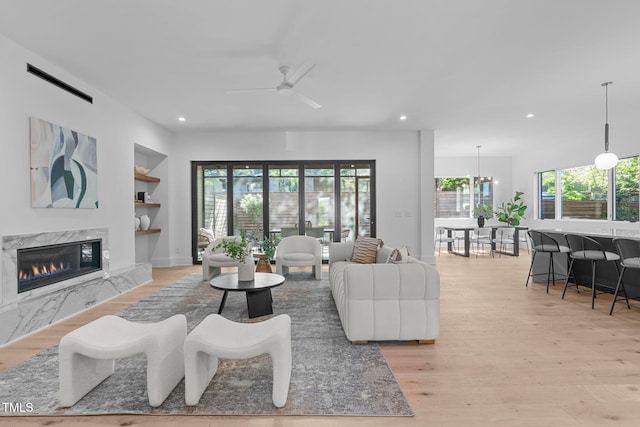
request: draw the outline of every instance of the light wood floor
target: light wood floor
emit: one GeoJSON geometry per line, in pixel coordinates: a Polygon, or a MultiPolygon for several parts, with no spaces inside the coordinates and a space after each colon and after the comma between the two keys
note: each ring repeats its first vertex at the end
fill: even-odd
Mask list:
{"type": "MultiPolygon", "coordinates": [[[[0,424],[41,426],[45,425],[210,426],[371,425],[490,426],[635,426],[640,424],[640,309],[618,305],[612,317],[608,315],[610,297],[597,297],[595,310],[590,310],[590,295],[569,292],[565,300],[561,300],[562,285],[558,283],[547,296],[543,282],[524,286],[530,258],[525,253],[519,257],[466,258],[445,254],[437,257],[437,267],[441,275],[441,305],[440,336],[435,345],[415,345],[404,343],[385,345],[383,351],[415,413],[415,417],[399,418],[260,416],[256,417],[116,416],[86,417],[0,418],[0,424]]],[[[103,314],[115,312],[198,268],[154,269],[154,281],[117,298],[26,338],[0,349],[0,369],[5,369],[54,344],[67,332],[103,314]]]]}

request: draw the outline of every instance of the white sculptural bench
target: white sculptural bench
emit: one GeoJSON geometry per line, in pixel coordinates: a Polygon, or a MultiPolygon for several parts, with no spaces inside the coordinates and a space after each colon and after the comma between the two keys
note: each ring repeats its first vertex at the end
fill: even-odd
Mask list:
{"type": "Polygon", "coordinates": [[[287,400],[292,366],[291,347],[291,320],[288,315],[282,314],[261,322],[253,323],[240,323],[231,321],[217,314],[210,314],[187,337],[184,344],[185,382],[185,400],[187,405],[197,405],[202,395],[217,371],[219,357],[230,359],[245,359],[267,353],[271,356],[273,367],[272,401],[276,407],[283,407],[287,400]]]}
{"type": "Polygon", "coordinates": [[[160,406],[184,376],[184,343],[187,333],[187,324],[185,315],[179,314],[155,323],[144,323],[132,322],[113,315],[104,316],[73,331],[63,337],[59,345],[59,363],[60,405],[66,408],[73,405],[114,372],[115,359],[125,358],[141,352],[146,354],[147,362],[147,389],[149,404],[154,407],[160,406]]]}

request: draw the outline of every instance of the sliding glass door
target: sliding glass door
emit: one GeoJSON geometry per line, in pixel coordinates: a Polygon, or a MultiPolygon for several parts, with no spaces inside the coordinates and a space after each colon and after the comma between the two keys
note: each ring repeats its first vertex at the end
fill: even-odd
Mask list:
{"type": "Polygon", "coordinates": [[[269,237],[277,243],[281,239],[283,235],[290,235],[299,234],[299,219],[300,193],[299,170],[298,166],[294,165],[269,165],[269,186],[268,190],[269,210],[269,215],[268,220],[270,233],[269,237]]]}
{"type": "Polygon", "coordinates": [[[335,173],[333,164],[306,164],[304,170],[305,177],[304,184],[304,226],[305,234],[317,238],[325,247],[329,242],[334,240],[335,222],[335,173]]]}
{"type": "Polygon", "coordinates": [[[193,254],[194,262],[199,262],[201,253],[210,241],[216,238],[248,232],[254,237],[257,245],[266,237],[278,242],[287,235],[308,235],[318,239],[324,247],[324,257],[328,257],[328,243],[354,239],[358,236],[375,236],[374,161],[343,162],[327,161],[318,162],[300,161],[272,162],[194,162],[192,164],[192,212],[193,254]]]}
{"type": "Polygon", "coordinates": [[[372,187],[371,183],[372,169],[369,164],[343,164],[340,166],[341,234],[341,240],[352,240],[357,236],[362,236],[369,237],[374,235],[372,232],[374,222],[372,211],[372,187]]]}

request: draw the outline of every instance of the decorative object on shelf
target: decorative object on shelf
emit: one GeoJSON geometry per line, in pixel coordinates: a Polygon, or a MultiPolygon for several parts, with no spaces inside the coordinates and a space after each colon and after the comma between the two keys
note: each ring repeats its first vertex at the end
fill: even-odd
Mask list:
{"type": "Polygon", "coordinates": [[[98,208],[98,191],[97,184],[98,180],[97,145],[96,139],[73,130],[62,127],[31,116],[30,121],[31,162],[31,206],[35,208],[98,208]]]}
{"type": "Polygon", "coordinates": [[[146,202],[147,196],[147,192],[143,191],[137,193],[137,200],[142,203],[146,202]]]}
{"type": "Polygon", "coordinates": [[[485,223],[485,220],[493,218],[493,210],[491,206],[487,204],[483,203],[474,209],[474,214],[477,219],[477,223],[479,227],[483,227],[485,223]]]}
{"type": "Polygon", "coordinates": [[[139,217],[135,217],[134,220],[135,229],[136,231],[140,230],[141,221],[139,217]]]}
{"type": "Polygon", "coordinates": [[[142,166],[136,165],[134,167],[134,172],[141,175],[147,175],[150,171],[150,169],[148,169],[142,166]]]}
{"type": "Polygon", "coordinates": [[[521,220],[525,219],[524,215],[526,211],[527,207],[521,199],[521,197],[524,193],[517,190],[512,201],[506,202],[508,203],[503,202],[500,207],[497,208],[495,214],[498,221],[503,222],[511,226],[518,226],[521,220]]]}
{"type": "Polygon", "coordinates": [[[140,218],[140,230],[142,230],[144,231],[149,229],[150,224],[150,220],[149,216],[145,215],[142,215],[140,218]]]}
{"type": "Polygon", "coordinates": [[[597,169],[606,170],[615,167],[619,160],[616,154],[609,152],[609,134],[608,111],[608,86],[614,82],[605,82],[600,85],[605,87],[605,137],[604,139],[605,151],[597,156],[594,162],[597,169]]]}
{"type": "Polygon", "coordinates": [[[213,252],[217,249],[222,248],[225,255],[239,262],[238,269],[238,281],[250,281],[254,280],[254,264],[251,255],[251,242],[245,230],[241,230],[240,235],[240,239],[227,239],[223,238],[219,244],[212,248],[213,252]]]}

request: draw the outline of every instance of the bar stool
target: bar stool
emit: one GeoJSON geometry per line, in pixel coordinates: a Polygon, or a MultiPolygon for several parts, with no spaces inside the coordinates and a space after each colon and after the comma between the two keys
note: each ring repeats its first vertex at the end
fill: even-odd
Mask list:
{"type": "MultiPolygon", "coordinates": [[[[531,249],[533,252],[531,263],[531,265],[525,286],[527,287],[530,278],[535,278],[535,276],[544,273],[532,274],[532,272],[537,252],[538,253],[549,253],[549,263],[547,275],[547,285],[546,292],[549,293],[549,285],[551,280],[555,283],[554,259],[553,258],[554,253],[569,253],[571,248],[559,244],[558,241],[548,234],[534,230],[530,230],[526,231],[532,242],[531,249]]],[[[570,276],[568,271],[566,277],[570,276]]]]}
{"type": "Polygon", "coordinates": [[[613,243],[617,250],[621,258],[620,264],[622,267],[616,287],[610,312],[610,316],[613,313],[614,307],[617,300],[620,288],[624,294],[625,300],[628,308],[631,309],[626,291],[623,282],[623,276],[627,268],[640,269],[640,241],[626,238],[614,238],[613,243]]]}
{"type": "MultiPolygon", "coordinates": [[[[618,254],[604,250],[600,244],[595,240],[586,236],[571,234],[564,234],[569,245],[571,261],[569,269],[569,273],[573,272],[573,267],[575,260],[585,260],[590,261],[592,269],[591,287],[592,301],[592,310],[594,307],[596,292],[596,285],[595,281],[597,261],[614,262],[621,258],[618,254]]],[[[576,291],[580,293],[578,281],[574,272],[573,275],[575,281],[576,291]]],[[[567,277],[562,297],[563,300],[568,286],[569,277],[567,277]]],[[[619,269],[616,262],[616,269],[619,269]]]]}

